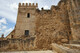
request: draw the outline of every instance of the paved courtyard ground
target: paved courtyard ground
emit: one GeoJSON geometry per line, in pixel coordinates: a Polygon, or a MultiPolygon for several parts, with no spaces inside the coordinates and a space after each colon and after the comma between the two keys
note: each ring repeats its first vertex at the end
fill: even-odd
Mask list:
{"type": "Polygon", "coordinates": [[[56,53],[52,51],[17,51],[15,52],[0,52],[1,53],[56,53]]]}

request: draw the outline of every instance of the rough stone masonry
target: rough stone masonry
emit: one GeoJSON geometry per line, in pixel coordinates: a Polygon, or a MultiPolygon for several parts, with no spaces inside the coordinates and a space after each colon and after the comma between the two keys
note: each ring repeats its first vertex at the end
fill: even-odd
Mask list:
{"type": "MultiPolygon", "coordinates": [[[[52,5],[50,9],[49,10],[45,10],[43,7],[42,10],[39,10],[38,7],[38,3],[34,4],[33,2],[32,4],[30,3],[28,4],[27,2],[26,4],[24,3],[21,4],[20,2],[19,5],[17,17],[17,20],[14,30],[5,38],[10,39],[18,39],[22,38],[20,39],[25,39],[25,41],[29,39],[28,43],[30,41],[32,41],[32,43],[29,43],[33,46],[34,45],[36,47],[40,49],[51,49],[50,44],[53,43],[63,44],[66,43],[70,43],[70,41],[74,41],[75,39],[75,41],[80,40],[80,0],[60,0],[60,1],[57,6],[52,5]]],[[[24,42],[23,40],[22,42],[24,42]]]]}

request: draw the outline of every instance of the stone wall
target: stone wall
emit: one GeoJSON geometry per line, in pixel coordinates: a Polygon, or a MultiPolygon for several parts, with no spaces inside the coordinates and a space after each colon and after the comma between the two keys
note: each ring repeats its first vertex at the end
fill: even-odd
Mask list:
{"type": "Polygon", "coordinates": [[[79,6],[80,2],[79,3],[80,0],[70,0],[72,1],[68,1],[67,4],[67,8],[70,21],[71,30],[72,34],[73,40],[80,40],[80,4],[79,6]]]}
{"type": "Polygon", "coordinates": [[[70,41],[72,36],[71,35],[70,22],[67,9],[65,8],[68,6],[66,6],[64,1],[59,1],[61,2],[57,5],[59,6],[53,6],[52,5],[51,10],[44,10],[44,9],[40,11],[38,9],[37,15],[38,19],[37,17],[37,24],[36,22],[37,27],[36,32],[37,30],[37,34],[36,37],[37,35],[36,39],[36,43],[35,43],[37,47],[43,49],[41,48],[45,48],[49,49],[49,45],[54,42],[59,43],[57,44],[65,43],[69,43],[69,39],[70,41]]]}
{"type": "MultiPolygon", "coordinates": [[[[34,42],[35,42],[35,46],[40,49],[51,49],[50,44],[55,42],[56,43],[60,44],[69,43],[70,40],[80,40],[80,34],[79,36],[80,32],[80,27],[79,29],[80,23],[79,24],[80,20],[80,4],[79,6],[80,2],[79,2],[80,0],[60,0],[60,1],[57,6],[52,5],[51,8],[52,9],[47,10],[46,11],[43,7],[42,10],[40,10],[36,7],[38,7],[37,4],[35,6],[33,2],[32,6],[30,2],[29,6],[28,7],[27,2],[25,6],[23,2],[22,6],[20,2],[19,6],[17,20],[17,22],[15,28],[14,38],[20,38],[21,36],[21,39],[23,35],[25,37],[22,39],[26,38],[25,35],[25,30],[29,30],[30,31],[29,36],[32,37],[30,36],[35,36],[36,38],[34,42]],[[31,15],[31,17],[29,18],[27,18],[27,14],[30,13],[31,15]]],[[[10,37],[9,35],[8,37],[10,37]]]]}
{"type": "Polygon", "coordinates": [[[35,47],[34,42],[35,37],[29,37],[31,38],[21,39],[10,39],[4,40],[0,40],[0,51],[10,51],[21,50],[19,51],[24,50],[30,50],[34,49],[34,45],[35,47]]]}

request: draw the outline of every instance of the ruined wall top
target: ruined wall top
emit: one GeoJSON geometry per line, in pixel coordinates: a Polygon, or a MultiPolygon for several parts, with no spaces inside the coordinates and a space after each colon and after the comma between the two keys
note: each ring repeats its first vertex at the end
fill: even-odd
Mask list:
{"type": "Polygon", "coordinates": [[[36,3],[19,3],[19,8],[22,7],[38,7],[38,3],[34,4],[36,3]]]}

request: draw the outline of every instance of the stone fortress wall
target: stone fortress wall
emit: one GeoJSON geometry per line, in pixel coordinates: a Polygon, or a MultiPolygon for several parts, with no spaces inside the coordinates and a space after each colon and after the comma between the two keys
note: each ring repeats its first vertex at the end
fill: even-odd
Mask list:
{"type": "Polygon", "coordinates": [[[41,11],[40,9],[39,11],[37,2],[36,4],[32,3],[34,4],[29,3],[29,6],[26,2],[26,4],[22,3],[23,4],[19,3],[18,13],[17,20],[15,28],[6,38],[13,39],[20,38],[18,39],[22,38],[20,39],[26,39],[27,41],[27,37],[31,38],[30,37],[34,38],[35,37],[34,41],[33,39],[34,44],[37,48],[42,49],[44,48],[49,49],[51,48],[50,45],[52,43],[64,44],[65,43],[69,44],[71,42],[75,40],[76,41],[80,40],[80,32],[79,27],[80,29],[79,25],[80,26],[79,22],[80,20],[79,21],[80,17],[80,2],[79,2],[80,0],[60,0],[60,1],[57,6],[52,5],[51,8],[52,9],[47,10],[46,11],[43,7],[41,11]],[[30,33],[26,36],[25,31],[27,30],[29,31],[26,31],[30,33]]]}

